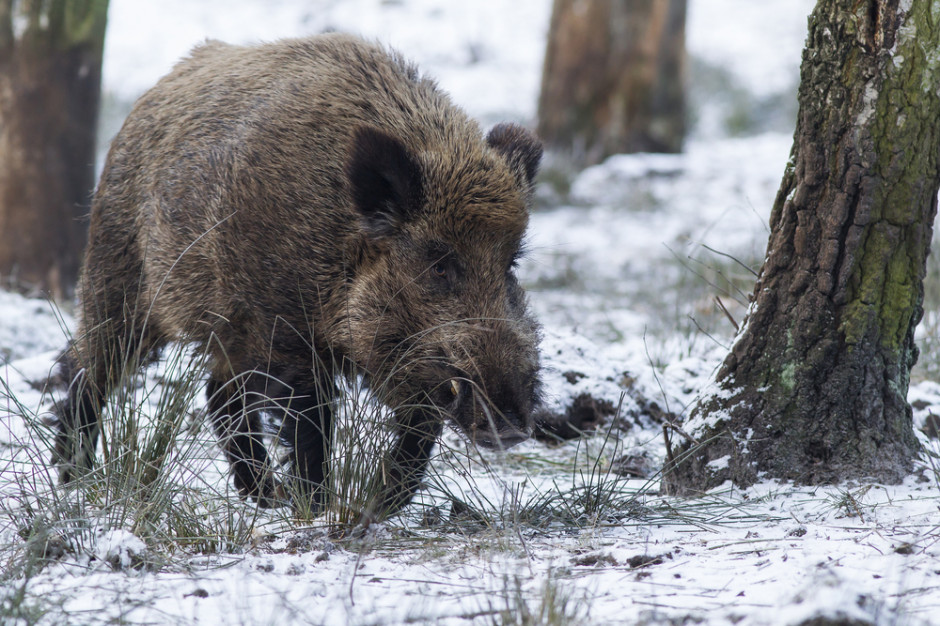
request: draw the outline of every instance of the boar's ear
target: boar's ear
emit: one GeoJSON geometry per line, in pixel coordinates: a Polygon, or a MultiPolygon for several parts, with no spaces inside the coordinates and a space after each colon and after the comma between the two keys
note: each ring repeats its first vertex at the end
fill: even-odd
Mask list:
{"type": "Polygon", "coordinates": [[[400,140],[380,130],[368,126],[356,130],[346,171],[349,181],[353,203],[364,229],[370,234],[381,237],[392,236],[419,206],[422,190],[422,180],[420,166],[412,154],[400,140]]]}
{"type": "Polygon", "coordinates": [[[501,123],[492,128],[487,136],[487,142],[490,147],[500,153],[516,174],[521,176],[524,183],[531,187],[538,170],[543,151],[541,142],[534,134],[519,125],[506,123],[501,123]]]}

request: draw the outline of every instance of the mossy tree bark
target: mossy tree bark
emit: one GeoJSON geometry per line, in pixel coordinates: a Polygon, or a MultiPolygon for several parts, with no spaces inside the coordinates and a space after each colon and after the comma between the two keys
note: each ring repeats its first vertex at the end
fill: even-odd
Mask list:
{"type": "Polygon", "coordinates": [[[730,480],[745,487],[762,475],[815,484],[865,477],[893,483],[908,473],[919,448],[907,399],[910,371],[918,356],[913,332],[922,315],[923,284],[940,182],[940,2],[925,0],[820,0],[810,18],[808,39],[802,62],[798,120],[791,157],[772,211],[770,240],[746,322],[716,376],[714,386],[701,396],[686,429],[698,443],[684,442],[667,463],[664,491],[690,495],[730,480]]]}
{"type": "Polygon", "coordinates": [[[95,142],[107,6],[107,0],[0,0],[0,277],[21,289],[39,289],[57,298],[72,296],[87,235],[86,217],[94,184],[95,142]]]}
{"type": "Polygon", "coordinates": [[[680,152],[685,132],[685,34],[686,0],[554,0],[538,108],[538,133],[548,146],[570,154],[578,165],[591,165],[614,153],[648,152],[680,152]]]}

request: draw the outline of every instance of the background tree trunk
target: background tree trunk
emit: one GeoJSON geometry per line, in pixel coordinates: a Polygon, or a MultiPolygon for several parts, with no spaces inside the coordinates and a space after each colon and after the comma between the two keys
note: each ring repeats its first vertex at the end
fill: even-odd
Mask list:
{"type": "Polygon", "coordinates": [[[22,289],[39,288],[58,298],[72,296],[87,234],[86,216],[94,183],[95,141],[107,5],[107,0],[0,0],[0,276],[22,289]]]}
{"type": "Polygon", "coordinates": [[[898,0],[820,0],[810,19],[809,36],[801,67],[800,109],[791,157],[772,211],[770,241],[746,323],[717,374],[715,387],[700,399],[686,428],[702,445],[684,443],[667,465],[666,492],[691,494],[731,479],[742,487],[755,481],[758,474],[816,484],[863,476],[891,482],[902,479],[919,449],[907,400],[910,370],[918,355],[913,332],[922,315],[923,283],[940,185],[940,21],[936,2],[913,0],[906,11],[898,0]]]}
{"type": "Polygon", "coordinates": [[[684,87],[686,62],[685,40],[686,0],[554,0],[538,110],[538,132],[548,146],[570,153],[580,165],[596,164],[611,154],[635,152],[680,152],[685,131],[684,87]]]}

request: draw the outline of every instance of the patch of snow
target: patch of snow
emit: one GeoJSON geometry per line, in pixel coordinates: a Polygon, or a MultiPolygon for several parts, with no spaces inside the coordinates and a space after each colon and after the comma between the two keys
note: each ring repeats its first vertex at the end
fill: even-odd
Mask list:
{"type": "Polygon", "coordinates": [[[101,530],[98,535],[92,552],[98,562],[105,564],[113,570],[118,571],[126,570],[140,565],[147,551],[147,546],[142,540],[129,531],[122,529],[101,530]]]}
{"type": "Polygon", "coordinates": [[[751,2],[736,0],[692,0],[688,5],[687,48],[689,53],[700,57],[717,67],[725,68],[736,76],[748,90],[759,96],[782,91],[795,85],[794,67],[798,65],[807,34],[807,19],[816,4],[815,0],[798,0],[751,2]]]}
{"type": "Polygon", "coordinates": [[[29,299],[17,294],[0,290],[0,363],[52,349],[61,349],[65,347],[64,334],[72,328],[72,321],[70,316],[59,309],[49,301],[37,299],[29,299]]]}
{"type": "Polygon", "coordinates": [[[744,139],[718,140],[706,143],[691,142],[684,156],[621,155],[583,172],[572,183],[572,196],[578,205],[533,214],[529,239],[530,256],[522,270],[528,281],[562,279],[565,272],[574,274],[589,285],[602,283],[614,289],[623,280],[638,280],[674,255],[680,260],[705,246],[724,253],[745,258],[761,257],[766,246],[767,220],[792,140],[785,135],[770,134],[744,139]]]}
{"type": "Polygon", "coordinates": [[[731,455],[727,455],[713,460],[706,464],[709,470],[716,472],[729,468],[730,456],[731,455]]]}

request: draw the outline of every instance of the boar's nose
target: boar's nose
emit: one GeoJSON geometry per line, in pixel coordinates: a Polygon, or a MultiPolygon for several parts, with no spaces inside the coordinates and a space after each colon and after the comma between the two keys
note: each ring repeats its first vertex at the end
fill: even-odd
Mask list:
{"type": "Polygon", "coordinates": [[[531,430],[527,428],[523,430],[514,425],[522,421],[512,415],[505,415],[506,421],[511,425],[506,428],[501,429],[497,431],[498,440],[497,445],[501,448],[508,448],[516,445],[528,439],[531,434],[531,430]]]}
{"type": "Polygon", "coordinates": [[[476,444],[486,448],[506,449],[524,441],[529,438],[532,429],[528,419],[517,411],[507,406],[501,408],[494,406],[491,401],[475,389],[473,393],[475,406],[478,411],[469,435],[476,444]]]}

